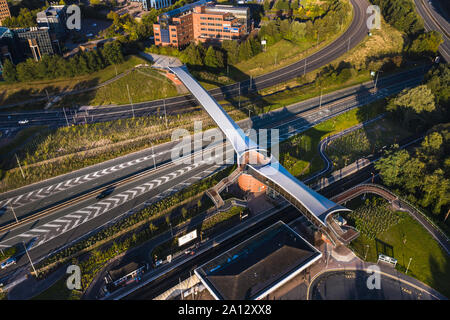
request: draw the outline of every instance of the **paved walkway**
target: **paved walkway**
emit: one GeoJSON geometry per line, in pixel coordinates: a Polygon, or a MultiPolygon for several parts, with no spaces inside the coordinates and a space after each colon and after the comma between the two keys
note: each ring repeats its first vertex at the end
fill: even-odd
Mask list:
{"type": "MultiPolygon", "coordinates": [[[[352,253],[348,254],[353,256],[348,262],[340,261],[334,258],[329,245],[321,244],[320,249],[323,255],[322,259],[281,287],[272,293],[266,298],[269,300],[290,300],[309,299],[310,292],[315,279],[321,275],[333,271],[352,271],[357,270],[362,271],[366,271],[368,267],[374,265],[374,263],[368,263],[361,260],[352,253]]],[[[398,271],[394,268],[380,263],[376,265],[380,268],[380,273],[382,276],[391,278],[398,282],[399,288],[402,290],[412,288],[421,292],[432,299],[446,300],[447,298],[432,288],[421,282],[398,271]]],[[[355,280],[351,278],[351,285],[355,280]]],[[[381,285],[383,289],[383,283],[381,285]]]]}

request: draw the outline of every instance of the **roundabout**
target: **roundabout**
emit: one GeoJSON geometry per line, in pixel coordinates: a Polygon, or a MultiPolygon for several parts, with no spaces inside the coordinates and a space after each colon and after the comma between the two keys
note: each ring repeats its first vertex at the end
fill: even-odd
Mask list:
{"type": "Polygon", "coordinates": [[[428,292],[424,287],[422,288],[405,280],[397,278],[397,277],[380,271],[380,288],[369,289],[368,282],[373,283],[369,277],[373,278],[374,274],[365,270],[345,269],[338,270],[336,269],[322,272],[312,279],[311,283],[308,288],[307,295],[307,300],[438,300],[439,298],[432,293],[428,292]]]}

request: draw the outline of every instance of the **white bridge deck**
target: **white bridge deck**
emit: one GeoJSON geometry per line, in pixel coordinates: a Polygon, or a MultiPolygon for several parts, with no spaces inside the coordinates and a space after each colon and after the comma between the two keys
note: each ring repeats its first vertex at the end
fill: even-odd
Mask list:
{"type": "MultiPolygon", "coordinates": [[[[288,172],[276,159],[272,157],[270,162],[264,165],[258,165],[248,164],[259,180],[266,180],[262,183],[271,181],[275,186],[276,191],[278,192],[296,207],[307,210],[309,214],[309,219],[313,218],[316,225],[327,226],[326,221],[329,214],[339,211],[351,211],[344,207],[335,203],[311,189],[288,172]]],[[[224,133],[236,152],[239,160],[247,151],[260,149],[258,145],[251,139],[245,135],[243,131],[208,92],[194,79],[185,66],[180,67],[168,67],[183,83],[224,133]]]]}

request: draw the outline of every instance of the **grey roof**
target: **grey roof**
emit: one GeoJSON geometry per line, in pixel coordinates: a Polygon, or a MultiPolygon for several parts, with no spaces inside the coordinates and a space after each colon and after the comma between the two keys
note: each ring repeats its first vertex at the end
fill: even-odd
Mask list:
{"type": "Polygon", "coordinates": [[[4,27],[0,27],[0,38],[4,37],[8,36],[6,37],[11,37],[13,36],[12,31],[8,28],[4,27]]]}
{"type": "Polygon", "coordinates": [[[320,258],[322,254],[298,234],[284,223],[280,221],[232,248],[196,269],[195,272],[213,295],[218,299],[232,300],[253,299],[261,299],[281,284],[320,258]]]}
{"type": "Polygon", "coordinates": [[[163,16],[174,17],[182,13],[193,9],[194,7],[205,4],[212,1],[213,0],[202,0],[189,4],[185,5],[179,8],[166,12],[160,15],[163,16]]]}

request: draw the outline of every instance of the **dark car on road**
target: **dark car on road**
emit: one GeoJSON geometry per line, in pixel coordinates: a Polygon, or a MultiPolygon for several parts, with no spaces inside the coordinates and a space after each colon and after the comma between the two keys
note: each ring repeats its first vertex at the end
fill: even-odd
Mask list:
{"type": "Polygon", "coordinates": [[[110,187],[106,189],[101,192],[96,198],[99,199],[99,200],[104,198],[110,195],[115,189],[115,187],[110,187]]]}

